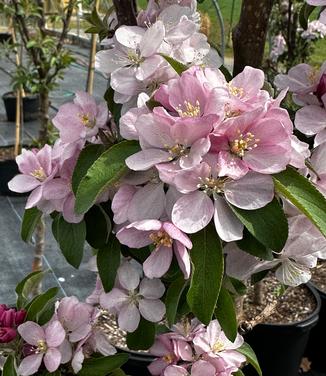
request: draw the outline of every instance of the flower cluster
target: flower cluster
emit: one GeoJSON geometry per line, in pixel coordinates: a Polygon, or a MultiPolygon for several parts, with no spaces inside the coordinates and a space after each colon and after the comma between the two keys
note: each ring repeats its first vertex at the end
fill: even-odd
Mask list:
{"type": "Polygon", "coordinates": [[[233,343],[230,341],[223,332],[217,320],[214,320],[206,327],[200,323],[196,318],[190,322],[187,320],[175,325],[172,332],[159,335],[150,350],[151,354],[158,357],[148,368],[152,375],[163,376],[207,376],[229,376],[235,373],[246,360],[246,357],[236,350],[243,345],[243,339],[239,334],[233,343]]]}
{"type": "Polygon", "coordinates": [[[24,321],[26,314],[26,310],[16,310],[15,308],[11,308],[1,303],[0,308],[0,343],[8,343],[12,341],[16,338],[17,334],[17,327],[24,321]]]}
{"type": "Polygon", "coordinates": [[[98,52],[96,56],[96,68],[103,73],[110,76],[110,85],[115,90],[114,97],[115,102],[124,104],[124,108],[134,107],[140,93],[145,93],[151,96],[157,87],[161,84],[176,76],[175,72],[161,55],[167,55],[187,65],[200,64],[211,64],[215,66],[221,65],[220,59],[216,51],[210,47],[204,34],[198,32],[199,28],[199,17],[196,11],[196,1],[157,1],[151,0],[148,4],[147,9],[138,15],[138,26],[121,26],[116,30],[113,40],[104,40],[102,44],[109,45],[109,48],[98,52]]]}
{"type": "Polygon", "coordinates": [[[75,297],[65,297],[57,303],[54,315],[48,323],[42,326],[32,321],[28,321],[22,324],[18,327],[18,331],[21,337],[24,341],[23,350],[23,358],[18,369],[19,376],[28,376],[37,373],[42,363],[49,372],[55,372],[62,365],[70,363],[73,370],[76,374],[81,370],[84,358],[90,356],[96,352],[106,356],[115,354],[116,350],[110,343],[101,329],[99,328],[98,321],[101,314],[100,310],[89,304],[81,302],[75,297]]]}
{"type": "Polygon", "coordinates": [[[52,122],[60,132],[60,137],[53,147],[46,145],[42,149],[23,150],[16,160],[21,173],[12,179],[9,183],[9,187],[12,191],[22,193],[32,191],[26,205],[26,209],[36,207],[47,215],[55,211],[61,213],[66,221],[72,223],[79,223],[83,217],[74,213],[75,197],[72,191],[71,182],[73,172],[80,152],[86,143],[101,143],[98,135],[99,129],[105,129],[108,117],[108,111],[105,103],[97,105],[94,98],[83,92],[77,92],[73,103],[63,104],[52,122]]]}

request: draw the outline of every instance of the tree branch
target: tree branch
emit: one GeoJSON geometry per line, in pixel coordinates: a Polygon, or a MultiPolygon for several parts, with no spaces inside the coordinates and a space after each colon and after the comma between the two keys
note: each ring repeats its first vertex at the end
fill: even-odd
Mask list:
{"type": "Polygon", "coordinates": [[[59,53],[62,48],[69,29],[70,22],[73,12],[74,7],[76,2],[76,0],[69,0],[69,2],[67,8],[67,12],[65,18],[63,18],[62,23],[63,21],[63,26],[62,31],[60,36],[59,41],[57,45],[57,50],[59,53]]]}
{"type": "Polygon", "coordinates": [[[274,0],[243,0],[240,18],[238,25],[234,28],[233,33],[234,63],[234,75],[240,73],[246,65],[249,65],[258,68],[260,68],[262,64],[269,19],[271,13],[274,0]]]}
{"type": "Polygon", "coordinates": [[[113,0],[113,2],[116,12],[119,26],[124,25],[128,25],[130,26],[137,25],[136,15],[135,2],[132,0],[113,0]]]}

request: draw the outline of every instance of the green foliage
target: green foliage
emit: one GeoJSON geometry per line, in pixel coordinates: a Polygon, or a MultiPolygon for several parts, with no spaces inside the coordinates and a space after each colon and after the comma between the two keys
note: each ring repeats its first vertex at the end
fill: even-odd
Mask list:
{"type": "Polygon", "coordinates": [[[126,363],[128,359],[128,355],[123,353],[115,355],[97,358],[93,358],[87,359],[83,362],[83,367],[77,375],[82,376],[105,376],[109,373],[115,371],[125,363],[126,363]]]}
{"type": "Polygon", "coordinates": [[[95,205],[85,214],[86,230],[86,239],[89,244],[95,249],[99,249],[104,247],[108,244],[110,235],[112,228],[111,220],[103,205],[99,204],[100,205],[95,205]],[[96,226],[93,225],[96,224],[96,226]]]}
{"type": "Polygon", "coordinates": [[[166,295],[165,303],[166,305],[166,316],[168,323],[170,327],[175,323],[176,319],[177,312],[181,297],[188,283],[184,278],[185,277],[181,276],[180,277],[172,282],[169,286],[166,295]]]}
{"type": "MultiPolygon", "coordinates": [[[[262,244],[267,248],[276,251],[280,251],[283,249],[288,237],[288,223],[282,208],[275,197],[273,201],[264,207],[256,210],[245,210],[232,206],[231,207],[233,211],[238,218],[245,226],[252,235],[262,244]]],[[[250,248],[253,253],[253,247],[250,247],[250,248]]]]}
{"type": "Polygon", "coordinates": [[[42,212],[40,211],[35,207],[33,208],[27,209],[25,210],[21,226],[21,236],[22,240],[28,243],[31,239],[36,227],[40,220],[42,216],[42,212]]]}
{"type": "Polygon", "coordinates": [[[274,259],[272,251],[268,249],[262,244],[246,229],[245,228],[243,238],[237,242],[238,247],[242,250],[256,257],[260,258],[264,260],[268,260],[270,261],[274,259]]]}
{"type": "Polygon", "coordinates": [[[299,20],[301,27],[305,30],[307,29],[308,25],[309,18],[313,11],[314,11],[315,7],[306,3],[304,3],[300,11],[299,20]]]}
{"type": "Polygon", "coordinates": [[[67,223],[61,215],[57,215],[53,221],[52,226],[52,231],[54,236],[57,241],[62,252],[68,263],[72,265],[73,267],[78,268],[80,265],[83,257],[85,240],[86,238],[86,225],[84,219],[79,223],[67,223]]]}
{"type": "Polygon", "coordinates": [[[84,16],[84,18],[91,26],[85,30],[86,33],[97,34],[99,35],[100,40],[102,40],[107,37],[110,33],[110,31],[108,23],[108,18],[114,9],[113,5],[106,15],[103,20],[102,20],[97,11],[95,7],[93,9],[91,13],[84,16]]]}
{"type": "Polygon", "coordinates": [[[310,182],[310,181],[301,175],[293,168],[289,167],[287,170],[273,176],[274,180],[276,191],[281,195],[287,199],[294,205],[313,222],[326,238],[326,199],[310,182]]]}
{"type": "Polygon", "coordinates": [[[228,290],[223,287],[222,286],[219,296],[217,304],[215,311],[215,315],[227,337],[233,342],[236,338],[237,334],[237,322],[235,306],[232,297],[228,291],[228,290]]]}
{"type": "Polygon", "coordinates": [[[16,308],[20,309],[24,307],[28,301],[30,295],[39,284],[47,272],[45,271],[35,271],[26,276],[23,280],[18,283],[15,290],[17,297],[16,308]]]}
{"type": "Polygon", "coordinates": [[[248,343],[244,343],[241,347],[236,350],[245,356],[246,356],[247,360],[247,362],[253,366],[257,372],[259,376],[262,376],[262,372],[257,358],[254,352],[248,343]]]}
{"type": "Polygon", "coordinates": [[[138,328],[132,333],[127,333],[127,347],[131,350],[147,350],[153,345],[155,337],[155,324],[146,320],[143,318],[141,318],[138,328]]]}
{"type": "Polygon", "coordinates": [[[187,295],[187,301],[191,310],[198,319],[205,324],[208,325],[212,318],[218,298],[221,286],[224,269],[223,251],[220,240],[213,226],[209,226],[191,237],[193,245],[190,254],[193,266],[190,288],[187,295]]]}
{"type": "Polygon", "coordinates": [[[54,287],[49,289],[45,292],[35,297],[26,307],[27,311],[26,321],[37,321],[40,316],[54,301],[58,292],[58,287],[54,287]]]}
{"type": "Polygon", "coordinates": [[[4,364],[2,372],[2,376],[17,376],[17,374],[15,364],[15,358],[13,355],[9,355],[6,360],[5,364],[4,364]]]}
{"type": "Polygon", "coordinates": [[[105,292],[111,291],[114,286],[117,270],[120,265],[121,253],[121,247],[119,242],[113,234],[109,239],[109,243],[104,247],[99,249],[97,255],[97,265],[99,273],[105,292]]]}
{"type": "Polygon", "coordinates": [[[92,165],[88,170],[85,176],[83,177],[77,190],[75,210],[77,214],[82,214],[89,210],[101,194],[119,180],[128,170],[125,161],[127,157],[139,151],[139,146],[138,142],[132,141],[125,141],[114,145],[103,153],[92,165]]]}
{"type": "Polygon", "coordinates": [[[188,67],[182,63],[174,59],[167,55],[163,54],[160,55],[171,65],[171,67],[180,75],[185,71],[189,68],[188,67]]]}

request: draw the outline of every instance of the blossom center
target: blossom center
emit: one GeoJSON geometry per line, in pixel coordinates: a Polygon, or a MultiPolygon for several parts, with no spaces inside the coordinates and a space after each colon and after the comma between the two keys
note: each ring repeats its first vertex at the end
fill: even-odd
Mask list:
{"type": "Polygon", "coordinates": [[[174,358],[173,354],[168,354],[164,356],[163,359],[167,364],[171,364],[173,362],[174,358]]]}
{"type": "Polygon", "coordinates": [[[244,90],[243,88],[239,88],[235,86],[234,86],[230,83],[228,83],[227,86],[229,93],[234,96],[238,98],[242,98],[244,95],[244,90]]]}
{"type": "Polygon", "coordinates": [[[30,175],[34,177],[41,182],[43,182],[47,177],[43,168],[41,166],[39,169],[35,169],[30,175]]]}
{"type": "Polygon", "coordinates": [[[180,144],[177,144],[171,147],[167,147],[168,151],[171,155],[170,159],[172,160],[177,157],[180,157],[185,155],[187,151],[187,148],[184,146],[180,144]]]}
{"type": "Polygon", "coordinates": [[[36,353],[45,353],[47,350],[47,345],[45,341],[46,340],[38,340],[37,342],[37,346],[36,353]]]}
{"type": "Polygon", "coordinates": [[[158,232],[150,234],[149,236],[155,246],[157,247],[159,246],[172,247],[173,241],[173,239],[164,231],[158,231],[158,232]]]}
{"type": "Polygon", "coordinates": [[[227,103],[224,108],[225,117],[227,118],[231,118],[236,117],[242,114],[242,111],[238,109],[238,110],[232,108],[229,103],[227,103]]]}
{"type": "Polygon", "coordinates": [[[255,138],[254,133],[253,135],[250,131],[245,134],[240,133],[239,129],[238,132],[238,138],[231,142],[230,147],[231,152],[237,156],[240,157],[244,157],[246,151],[249,151],[257,147],[260,140],[255,138]]]}
{"type": "Polygon", "coordinates": [[[137,66],[145,60],[143,59],[145,58],[141,57],[139,49],[136,49],[136,51],[128,51],[128,60],[130,61],[131,65],[137,65],[137,66]]]}
{"type": "Polygon", "coordinates": [[[184,105],[182,107],[181,103],[176,109],[180,117],[199,117],[201,113],[200,103],[197,99],[194,106],[190,101],[184,101],[184,105]]]}
{"type": "Polygon", "coordinates": [[[93,129],[96,124],[96,120],[95,118],[91,118],[90,114],[86,113],[79,115],[82,123],[86,128],[88,128],[93,129]]]}
{"type": "Polygon", "coordinates": [[[220,341],[217,341],[214,345],[212,349],[214,353],[218,353],[224,350],[225,348],[224,344],[220,341]]]}
{"type": "Polygon", "coordinates": [[[206,194],[210,195],[216,193],[214,194],[222,193],[224,189],[225,182],[227,181],[227,178],[223,178],[215,179],[211,177],[207,177],[205,178],[199,177],[200,183],[196,186],[200,189],[203,190],[206,194]]]}
{"type": "Polygon", "coordinates": [[[129,291],[128,297],[130,298],[128,299],[130,303],[138,304],[139,301],[141,297],[140,296],[136,291],[129,291]]]}

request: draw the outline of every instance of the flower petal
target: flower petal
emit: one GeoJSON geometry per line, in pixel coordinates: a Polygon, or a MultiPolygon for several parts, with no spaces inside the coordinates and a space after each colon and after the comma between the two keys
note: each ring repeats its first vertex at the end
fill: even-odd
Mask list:
{"type": "Polygon", "coordinates": [[[36,346],[38,345],[38,341],[41,340],[45,340],[45,333],[42,327],[37,324],[36,323],[31,321],[27,321],[19,326],[17,330],[20,335],[24,340],[26,342],[31,345],[36,346]]]}
{"type": "Polygon", "coordinates": [[[139,324],[140,318],[140,314],[138,309],[134,303],[130,303],[123,306],[119,313],[118,320],[119,328],[128,332],[134,332],[137,328],[139,324]]]}
{"type": "Polygon", "coordinates": [[[53,321],[45,327],[45,338],[48,346],[51,347],[57,347],[61,345],[65,338],[66,333],[62,325],[59,321],[53,321]]]}
{"type": "Polygon", "coordinates": [[[21,376],[28,376],[36,374],[42,362],[43,356],[43,354],[37,354],[33,355],[30,355],[23,359],[19,366],[18,370],[18,374],[21,376]]]}
{"type": "Polygon", "coordinates": [[[49,348],[45,354],[44,358],[44,362],[45,366],[50,373],[54,372],[59,368],[61,361],[62,358],[61,353],[57,348],[49,348]]]}
{"type": "Polygon", "coordinates": [[[151,279],[154,278],[159,278],[163,276],[168,270],[171,264],[173,255],[172,247],[160,246],[156,248],[146,260],[143,265],[144,272],[145,276],[151,279]]]}
{"type": "Polygon", "coordinates": [[[145,299],[143,299],[139,301],[139,310],[142,316],[147,320],[151,322],[158,322],[162,320],[165,314],[166,310],[165,306],[163,302],[159,300],[145,299]]]}

